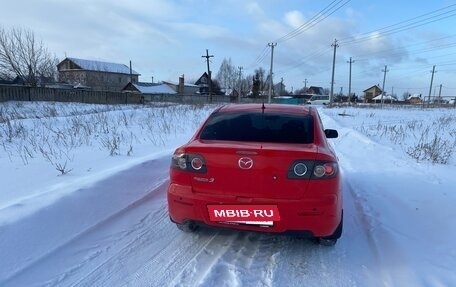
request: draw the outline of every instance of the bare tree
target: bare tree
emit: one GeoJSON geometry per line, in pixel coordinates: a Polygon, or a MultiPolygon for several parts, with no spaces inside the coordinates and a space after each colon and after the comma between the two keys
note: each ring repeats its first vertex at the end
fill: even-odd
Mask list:
{"type": "Polygon", "coordinates": [[[235,67],[232,63],[232,61],[230,57],[228,60],[224,58],[217,74],[216,78],[220,84],[225,90],[231,88],[235,88],[236,82],[238,77],[237,75],[237,71],[235,67]]]}
{"type": "Polygon", "coordinates": [[[24,83],[33,86],[37,86],[42,79],[47,79],[51,78],[55,80],[57,74],[56,67],[58,61],[55,56],[52,56],[42,42],[35,39],[35,36],[32,30],[19,28],[11,28],[9,31],[0,26],[0,77],[8,79],[9,78],[19,77],[24,83]]]}

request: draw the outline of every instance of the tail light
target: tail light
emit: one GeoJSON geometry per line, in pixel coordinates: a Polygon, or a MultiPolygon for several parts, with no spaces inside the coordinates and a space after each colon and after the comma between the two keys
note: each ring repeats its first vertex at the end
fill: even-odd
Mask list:
{"type": "Polygon", "coordinates": [[[335,177],[338,173],[338,166],[337,162],[312,161],[310,160],[295,160],[291,165],[287,173],[287,178],[292,179],[323,179],[335,177]]]}
{"type": "Polygon", "coordinates": [[[206,164],[204,158],[200,155],[194,154],[176,153],[172,156],[171,167],[173,168],[181,170],[190,172],[205,173],[207,172],[206,164]]]}

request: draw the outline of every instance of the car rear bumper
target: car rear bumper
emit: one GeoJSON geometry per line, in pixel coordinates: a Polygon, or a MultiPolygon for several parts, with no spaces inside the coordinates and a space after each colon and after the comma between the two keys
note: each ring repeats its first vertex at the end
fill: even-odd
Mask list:
{"type": "Polygon", "coordinates": [[[341,221],[342,211],[342,204],[340,195],[332,193],[322,194],[317,197],[310,197],[302,199],[287,200],[260,198],[237,198],[233,196],[229,196],[202,194],[192,192],[192,187],[175,184],[170,184],[168,191],[168,207],[171,220],[176,223],[182,224],[189,221],[196,223],[210,226],[254,231],[278,233],[296,233],[319,237],[331,236],[335,231],[341,221]],[[210,220],[209,213],[207,207],[209,205],[273,205],[277,206],[280,216],[280,221],[275,221],[273,226],[261,226],[241,224],[229,224],[210,220]]]}

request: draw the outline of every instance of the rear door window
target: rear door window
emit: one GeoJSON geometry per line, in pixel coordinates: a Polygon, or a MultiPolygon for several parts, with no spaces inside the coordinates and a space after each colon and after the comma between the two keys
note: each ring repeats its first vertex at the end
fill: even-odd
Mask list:
{"type": "Polygon", "coordinates": [[[205,140],[243,141],[256,142],[293,143],[300,143],[305,144],[313,142],[313,117],[310,115],[294,115],[278,113],[234,113],[215,113],[210,117],[200,133],[200,139],[205,140]]]}

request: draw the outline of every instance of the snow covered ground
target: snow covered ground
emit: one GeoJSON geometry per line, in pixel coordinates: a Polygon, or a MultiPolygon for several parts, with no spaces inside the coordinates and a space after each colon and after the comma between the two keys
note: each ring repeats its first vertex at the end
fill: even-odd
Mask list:
{"type": "Polygon", "coordinates": [[[453,242],[456,237],[456,151],[456,109],[385,108],[381,109],[367,107],[319,108],[324,125],[339,130],[339,138],[331,140],[339,156],[343,179],[345,225],[343,236],[334,247],[317,246],[310,241],[285,236],[223,230],[203,229],[194,234],[182,233],[169,221],[166,206],[166,190],[170,157],[174,148],[186,141],[215,106],[156,105],[152,106],[105,106],[76,104],[7,102],[0,105],[0,286],[423,286],[456,286],[456,247],[453,242]]]}

